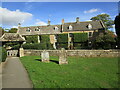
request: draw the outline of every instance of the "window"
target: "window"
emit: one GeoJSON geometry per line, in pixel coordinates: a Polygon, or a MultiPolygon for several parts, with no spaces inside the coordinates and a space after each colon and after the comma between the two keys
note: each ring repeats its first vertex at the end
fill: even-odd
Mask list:
{"type": "Polygon", "coordinates": [[[35,31],[40,31],[40,28],[36,28],[35,31]]]}
{"type": "Polygon", "coordinates": [[[74,29],[73,28],[70,24],[69,29],[70,30],[74,29]]]}
{"type": "Polygon", "coordinates": [[[57,30],[59,29],[56,25],[54,29],[57,30]]]}
{"type": "Polygon", "coordinates": [[[26,28],[28,29],[25,31],[30,32],[31,31],[30,28],[26,28]]]}
{"type": "Polygon", "coordinates": [[[88,26],[88,29],[92,29],[92,25],[90,23],[88,26]]]}
{"type": "Polygon", "coordinates": [[[89,37],[93,36],[92,35],[92,32],[89,32],[89,37]]]}

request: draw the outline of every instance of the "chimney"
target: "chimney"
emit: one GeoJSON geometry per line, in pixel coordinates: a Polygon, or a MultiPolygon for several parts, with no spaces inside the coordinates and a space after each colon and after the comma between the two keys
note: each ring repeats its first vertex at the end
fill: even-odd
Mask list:
{"type": "Polygon", "coordinates": [[[18,27],[21,27],[21,23],[18,23],[18,27]]]}
{"type": "Polygon", "coordinates": [[[62,19],[62,24],[64,24],[64,19],[62,19]]]}
{"type": "Polygon", "coordinates": [[[76,23],[79,23],[79,17],[76,18],[76,23]]]}
{"type": "Polygon", "coordinates": [[[51,21],[49,20],[48,20],[48,24],[49,26],[51,21]]]}

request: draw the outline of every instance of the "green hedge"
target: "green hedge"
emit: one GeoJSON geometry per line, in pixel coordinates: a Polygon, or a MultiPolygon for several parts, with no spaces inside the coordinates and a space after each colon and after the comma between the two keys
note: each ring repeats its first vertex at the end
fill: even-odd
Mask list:
{"type": "Polygon", "coordinates": [[[20,44],[16,45],[15,45],[11,48],[14,50],[18,50],[20,48],[20,44]]]}
{"type": "Polygon", "coordinates": [[[63,48],[68,49],[68,43],[58,43],[57,46],[58,50],[59,49],[63,48]]]}
{"type": "Polygon", "coordinates": [[[27,44],[23,44],[22,47],[25,49],[35,49],[39,50],[48,49],[53,49],[51,44],[49,43],[37,43],[31,44],[25,43],[27,44]]]}
{"type": "Polygon", "coordinates": [[[40,36],[41,40],[41,43],[50,43],[50,36],[48,35],[42,35],[40,36]]]}
{"type": "Polygon", "coordinates": [[[68,41],[68,34],[58,34],[57,37],[57,43],[67,43],[68,41]]]}
{"type": "Polygon", "coordinates": [[[86,42],[88,39],[88,33],[73,33],[73,41],[76,42],[86,42]]]}
{"type": "Polygon", "coordinates": [[[26,38],[26,43],[38,43],[38,36],[37,35],[31,35],[33,36],[28,36],[24,37],[26,38]]]}
{"type": "Polygon", "coordinates": [[[5,48],[1,47],[0,48],[0,62],[4,62],[5,61],[7,56],[7,52],[5,48]]]}
{"type": "Polygon", "coordinates": [[[89,47],[88,48],[88,43],[86,42],[82,43],[74,43],[74,49],[88,49],[89,47]]]}

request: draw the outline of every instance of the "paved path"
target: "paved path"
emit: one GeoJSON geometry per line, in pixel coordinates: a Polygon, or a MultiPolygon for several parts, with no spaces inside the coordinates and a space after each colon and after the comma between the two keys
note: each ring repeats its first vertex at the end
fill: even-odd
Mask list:
{"type": "Polygon", "coordinates": [[[2,73],[2,88],[32,88],[32,83],[28,76],[27,72],[20,61],[18,57],[9,57],[8,59],[7,57],[7,62],[3,68],[2,73]]]}

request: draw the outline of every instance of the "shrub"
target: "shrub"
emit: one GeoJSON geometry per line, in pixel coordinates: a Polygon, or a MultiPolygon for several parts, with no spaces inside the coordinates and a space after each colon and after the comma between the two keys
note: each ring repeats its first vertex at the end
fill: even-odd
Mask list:
{"type": "Polygon", "coordinates": [[[20,48],[20,44],[16,45],[15,45],[11,48],[14,50],[18,50],[20,48]]]}
{"type": "Polygon", "coordinates": [[[32,35],[34,36],[28,36],[24,37],[26,38],[26,43],[38,43],[38,36],[36,35],[32,35]]]}
{"type": "Polygon", "coordinates": [[[47,35],[42,35],[40,36],[41,40],[41,43],[48,43],[49,42],[50,44],[50,38],[49,37],[51,36],[47,35]]]}
{"type": "Polygon", "coordinates": [[[53,49],[51,44],[49,43],[35,43],[31,44],[28,43],[24,44],[21,46],[25,49],[35,49],[39,50],[48,49],[53,49]]]}
{"type": "Polygon", "coordinates": [[[73,41],[76,42],[86,42],[88,39],[88,33],[73,33],[73,41]]]}
{"type": "Polygon", "coordinates": [[[88,45],[87,42],[83,42],[85,43],[74,43],[74,49],[88,49],[88,45]]]}
{"type": "Polygon", "coordinates": [[[57,37],[57,43],[67,43],[68,41],[68,34],[58,34],[57,37]]]}
{"type": "Polygon", "coordinates": [[[4,62],[5,61],[7,56],[7,52],[5,48],[1,47],[0,48],[0,63],[1,61],[4,62]]]}
{"type": "Polygon", "coordinates": [[[68,49],[68,43],[57,43],[57,48],[59,49],[63,48],[68,49]]]}

